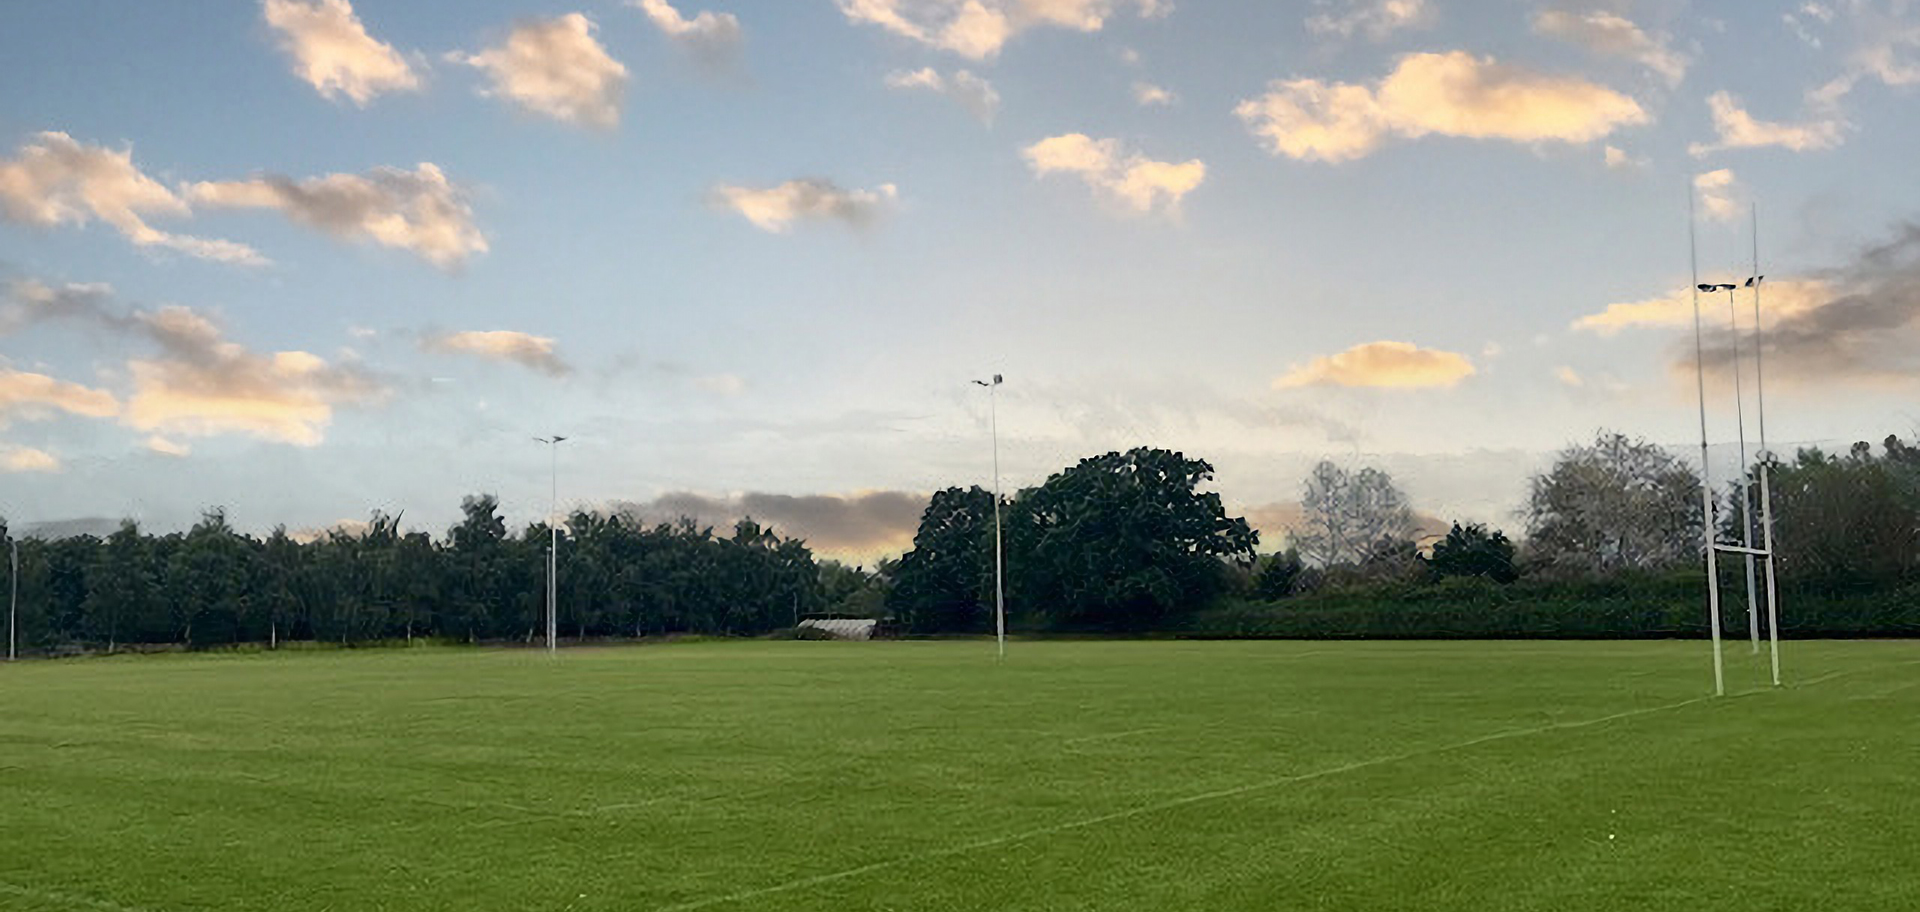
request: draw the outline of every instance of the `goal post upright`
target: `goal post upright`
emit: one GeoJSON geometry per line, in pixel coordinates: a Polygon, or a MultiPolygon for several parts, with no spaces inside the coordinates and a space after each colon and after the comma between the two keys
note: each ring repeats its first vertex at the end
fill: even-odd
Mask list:
{"type": "Polygon", "coordinates": [[[1714,524],[1713,495],[1709,457],[1704,380],[1704,355],[1699,298],[1701,287],[1697,266],[1697,234],[1694,201],[1695,190],[1690,182],[1688,196],[1690,269],[1692,277],[1692,303],[1694,319],[1701,464],[1701,502],[1708,597],[1709,619],[1715,696],[1721,696],[1725,693],[1721,638],[1720,602],[1717,569],[1718,542],[1714,524]]]}

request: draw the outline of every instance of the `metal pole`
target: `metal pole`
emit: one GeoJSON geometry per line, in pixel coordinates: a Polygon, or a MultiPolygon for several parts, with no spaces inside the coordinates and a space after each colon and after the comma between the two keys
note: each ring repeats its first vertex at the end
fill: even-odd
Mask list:
{"type": "Polygon", "coordinates": [[[995,584],[996,633],[998,648],[998,659],[1004,660],[1006,647],[1005,630],[1002,524],[1001,515],[1001,490],[997,438],[997,387],[1002,381],[1001,375],[995,374],[989,387],[990,395],[990,420],[993,443],[995,549],[995,584]]]}
{"type": "Polygon", "coordinates": [[[555,654],[557,648],[557,445],[560,439],[556,436],[550,443],[550,508],[549,512],[550,540],[546,629],[547,645],[550,655],[555,654]]]}
{"type": "Polygon", "coordinates": [[[1697,266],[1697,242],[1695,237],[1694,190],[1689,186],[1689,229],[1690,265],[1694,280],[1692,297],[1696,347],[1696,373],[1701,436],[1703,536],[1706,545],[1705,549],[1715,695],[1724,695],[1724,676],[1720,642],[1721,638],[1720,611],[1717,572],[1716,538],[1713,517],[1704,386],[1704,366],[1697,266]]]}
{"type": "Polygon", "coordinates": [[[1772,682],[1774,686],[1781,686],[1778,626],[1778,615],[1775,573],[1773,523],[1770,499],[1770,479],[1768,461],[1762,460],[1760,467],[1762,518],[1762,526],[1766,551],[1765,570],[1767,589],[1767,622],[1769,637],[1772,682]]]}
{"type": "Polygon", "coordinates": [[[9,535],[11,557],[10,570],[10,604],[8,624],[8,662],[16,660],[16,635],[19,559],[18,541],[9,535]]]}
{"type": "MultiPolygon", "coordinates": [[[[1733,345],[1737,435],[1740,460],[1739,491],[1741,503],[1742,541],[1745,548],[1752,549],[1752,503],[1748,455],[1744,433],[1744,398],[1742,388],[1739,339],[1734,285],[1725,285],[1729,298],[1730,338],[1733,345]]],[[[1760,638],[1759,619],[1756,598],[1755,556],[1749,553],[1744,556],[1746,576],[1747,611],[1749,621],[1751,654],[1759,654],[1760,638]]]]}
{"type": "Polygon", "coordinates": [[[1761,488],[1762,533],[1766,552],[1765,563],[1769,644],[1772,680],[1775,687],[1781,684],[1778,637],[1778,615],[1775,564],[1776,557],[1770,494],[1770,463],[1773,457],[1769,450],[1765,421],[1761,287],[1765,278],[1759,271],[1758,250],[1757,205],[1752,206],[1752,271],[1750,281],[1753,290],[1757,401],[1760,444],[1759,456],[1761,488]]]}

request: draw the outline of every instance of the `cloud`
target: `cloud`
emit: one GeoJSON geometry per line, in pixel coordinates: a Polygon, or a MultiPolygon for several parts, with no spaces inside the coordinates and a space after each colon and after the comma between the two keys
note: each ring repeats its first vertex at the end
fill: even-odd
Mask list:
{"type": "Polygon", "coordinates": [[[1175,104],[1178,99],[1177,95],[1169,90],[1154,84],[1142,81],[1138,81],[1133,84],[1132,90],[1134,99],[1138,105],[1145,107],[1152,106],[1165,106],[1175,104]]]}
{"type": "Polygon", "coordinates": [[[62,465],[58,458],[43,450],[22,446],[0,444],[0,471],[11,473],[37,472],[54,473],[62,470],[62,465]]]}
{"type": "Polygon", "coordinates": [[[1580,13],[1549,9],[1537,12],[1532,23],[1535,33],[1558,38],[1580,46],[1595,54],[1633,60],[1664,79],[1670,87],[1677,86],[1683,81],[1691,62],[1689,57],[1670,48],[1671,37],[1663,33],[1650,34],[1630,20],[1611,12],[1596,10],[1580,13]]]}
{"type": "Polygon", "coordinates": [[[1585,382],[1578,372],[1569,366],[1562,365],[1555,369],[1554,376],[1561,384],[1573,388],[1581,388],[1585,386],[1585,382]]]}
{"type": "Polygon", "coordinates": [[[1709,220],[1728,221],[1736,218],[1745,211],[1737,200],[1742,190],[1732,169],[1719,169],[1696,175],[1693,182],[1700,204],[1709,220]]]}
{"type": "Polygon", "coordinates": [[[301,180],[270,173],[242,181],[200,182],[185,189],[195,204],[232,208],[261,208],[277,210],[295,222],[346,239],[369,240],[382,246],[409,251],[444,269],[458,266],[470,255],[487,251],[487,241],[474,225],[465,194],[432,163],[420,163],[415,171],[380,166],[360,175],[337,173],[301,180]]]}
{"type": "Polygon", "coordinates": [[[549,19],[527,21],[515,27],[502,45],[471,55],[452,54],[450,59],[484,70],[491,80],[491,88],[482,93],[507,98],[525,110],[571,124],[610,129],[618,124],[627,71],[593,36],[595,25],[587,16],[576,12],[549,19]]]}
{"type": "MultiPolygon", "coordinates": [[[[1580,317],[1571,324],[1572,330],[1612,336],[1622,331],[1649,328],[1692,329],[1694,290],[1682,285],[1659,296],[1642,300],[1610,303],[1600,312],[1580,317]]],[[[1834,289],[1820,278],[1770,279],[1763,289],[1762,301],[1765,315],[1770,321],[1792,317],[1819,307],[1833,297],[1834,289]]],[[[1702,296],[1701,303],[1705,317],[1714,321],[1724,310],[1719,299],[1702,296]]],[[[1719,276],[1703,277],[1706,282],[1743,282],[1746,277],[1719,276]]],[[[1748,300],[1742,307],[1751,307],[1748,300]]]]}
{"type": "Polygon", "coordinates": [[[931,67],[911,71],[896,71],[885,76],[885,85],[896,90],[926,90],[949,97],[982,122],[991,125],[1000,103],[1000,97],[989,81],[963,69],[955,71],[951,77],[944,77],[931,67]]]}
{"type": "Polygon", "coordinates": [[[1272,383],[1277,390],[1309,386],[1334,386],[1413,389],[1418,388],[1450,387],[1477,372],[1469,359],[1459,353],[1420,348],[1410,343],[1394,341],[1380,341],[1358,345],[1335,355],[1317,357],[1304,367],[1298,365],[1272,383]]]}
{"type": "Polygon", "coordinates": [[[1424,0],[1317,0],[1316,5],[1327,11],[1315,14],[1305,20],[1306,30],[1316,35],[1349,38],[1360,32],[1375,41],[1383,40],[1398,30],[1430,26],[1436,17],[1434,9],[1424,0]]]}
{"type": "Polygon", "coordinates": [[[509,361],[557,378],[569,374],[573,368],[555,353],[554,339],[514,331],[496,330],[492,331],[468,331],[445,334],[430,334],[422,338],[421,347],[424,351],[469,354],[491,359],[509,361]]]}
{"type": "MultiPolygon", "coordinates": [[[[1855,46],[1847,53],[1845,70],[1840,76],[1809,93],[1809,101],[1820,106],[1834,106],[1864,79],[1876,79],[1886,86],[1895,87],[1920,84],[1920,17],[1912,16],[1910,0],[1895,0],[1882,4],[1861,0],[1850,0],[1841,6],[1855,40],[1855,46]]],[[[1807,3],[1800,12],[1825,23],[1836,17],[1834,8],[1807,3]]]]}
{"type": "Polygon", "coordinates": [[[881,215],[897,197],[897,188],[892,184],[883,184],[873,190],[847,190],[825,179],[796,179],[766,189],[722,184],[713,191],[713,198],[717,204],[737,212],[763,230],[774,233],[786,232],[796,220],[833,220],[858,228],[868,225],[881,215]]]}
{"type": "Polygon", "coordinates": [[[184,457],[190,454],[191,450],[189,446],[171,440],[160,435],[151,435],[143,442],[148,450],[160,454],[175,457],[184,457]]]}
{"type": "Polygon", "coordinates": [[[1036,175],[1043,176],[1057,172],[1077,175],[1096,191],[1138,212],[1177,210],[1183,197],[1203,182],[1206,174],[1205,164],[1196,158],[1180,163],[1158,161],[1124,150],[1117,139],[1093,139],[1084,134],[1073,133],[1046,138],[1023,149],[1023,155],[1036,175]]]}
{"type": "Polygon", "coordinates": [[[409,63],[395,48],[370,36],[347,0],[264,0],[263,11],[266,22],[279,33],[281,47],[292,59],[295,75],[313,86],[324,97],[332,101],[343,95],[362,107],[382,92],[418,90],[421,81],[409,63]]]}
{"type": "Polygon", "coordinates": [[[815,551],[833,555],[870,557],[907,551],[929,499],[924,493],[901,491],[870,491],[850,494],[792,495],[756,492],[720,497],[684,492],[667,493],[647,502],[619,502],[614,509],[651,522],[668,522],[683,516],[717,527],[723,535],[736,520],[747,517],[776,530],[782,537],[804,538],[815,551]]]}
{"type": "MultiPolygon", "coordinates": [[[[16,305],[25,305],[13,319],[19,325],[58,320],[73,321],[152,345],[156,354],[127,361],[133,389],[116,413],[121,424],[145,432],[169,436],[207,436],[232,433],[305,446],[320,443],[336,405],[369,403],[383,398],[388,391],[375,377],[352,365],[333,365],[303,350],[259,354],[226,339],[217,324],[190,308],[173,306],[150,310],[116,308],[105,286],[79,285],[56,290],[27,281],[11,287],[16,305]]],[[[101,417],[111,416],[102,400],[93,399],[91,409],[101,417]]]]}
{"type": "Polygon", "coordinates": [[[688,49],[703,63],[716,66],[728,64],[736,57],[742,41],[741,27],[737,17],[730,13],[699,12],[691,19],[686,18],[666,0],[629,0],[629,5],[640,9],[661,32],[688,49]]]}
{"type": "Polygon", "coordinates": [[[1603,151],[1603,158],[1605,166],[1611,170],[1631,170],[1645,167],[1648,163],[1647,159],[1643,157],[1637,158],[1630,155],[1623,150],[1611,145],[1606,145],[1603,151]]]}
{"type": "Polygon", "coordinates": [[[1416,138],[1430,134],[1521,142],[1586,143],[1606,136],[1623,126],[1647,123],[1648,115],[1632,98],[1580,78],[1542,74],[1457,51],[1443,54],[1425,53],[1402,56],[1394,70],[1374,87],[1300,79],[1272,82],[1267,94],[1240,102],[1234,112],[1275,153],[1301,160],[1338,162],[1365,157],[1390,135],[1416,138]]]}
{"type": "Polygon", "coordinates": [[[1063,0],[836,0],[841,11],[851,22],[877,26],[891,33],[974,60],[983,60],[996,56],[1008,40],[1020,32],[1037,27],[1054,27],[1086,32],[1098,32],[1120,7],[1133,7],[1144,19],[1167,15],[1173,6],[1163,0],[1063,0]]]}
{"type": "Polygon", "coordinates": [[[702,390],[725,396],[739,395],[747,389],[747,382],[740,376],[728,373],[706,375],[694,378],[693,383],[702,390]]]}
{"type": "Polygon", "coordinates": [[[12,420],[39,420],[47,418],[56,410],[87,417],[112,417],[120,412],[120,403],[111,393],[59,380],[43,374],[19,371],[0,367],[0,428],[5,428],[12,420]]]}
{"type": "Polygon", "coordinates": [[[1799,124],[1759,121],[1739,105],[1738,99],[1723,90],[1709,96],[1708,102],[1719,140],[1714,143],[1694,143],[1689,146],[1689,152],[1697,158],[1724,149],[1778,146],[1795,152],[1829,149],[1841,144],[1844,123],[1837,118],[1819,119],[1799,124]]]}
{"type": "Polygon", "coordinates": [[[37,227],[82,226],[95,217],[116,229],[136,246],[172,249],[200,259],[255,265],[267,262],[258,252],[243,244],[168,233],[147,225],[145,216],[188,217],[192,211],[186,200],[140,171],[131,161],[131,149],[115,150],[79,143],[63,132],[42,132],[22,146],[16,158],[0,160],[0,217],[37,227]]]}

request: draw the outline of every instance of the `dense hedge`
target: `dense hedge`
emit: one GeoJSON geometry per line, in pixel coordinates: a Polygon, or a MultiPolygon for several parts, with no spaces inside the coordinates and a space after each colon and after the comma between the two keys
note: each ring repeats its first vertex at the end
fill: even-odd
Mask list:
{"type": "MultiPolygon", "coordinates": [[[[1505,586],[1475,579],[1454,579],[1431,585],[1387,586],[1317,593],[1271,602],[1231,600],[1197,614],[1185,632],[1189,636],[1213,638],[1381,639],[1620,639],[1706,636],[1708,625],[1702,574],[1674,574],[1654,577],[1624,577],[1571,581],[1525,581],[1505,586]]],[[[1868,594],[1822,594],[1783,591],[1780,604],[1781,634],[1788,637],[1920,637],[1920,583],[1868,594]]],[[[1744,600],[1735,586],[1723,590],[1723,635],[1742,638],[1747,628],[1744,600]]]]}

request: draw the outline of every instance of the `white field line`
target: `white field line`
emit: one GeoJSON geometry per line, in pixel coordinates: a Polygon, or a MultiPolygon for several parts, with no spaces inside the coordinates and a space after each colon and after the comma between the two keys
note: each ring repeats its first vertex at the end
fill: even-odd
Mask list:
{"type": "Polygon", "coordinates": [[[1066,739],[1059,743],[1063,745],[1071,745],[1096,741],[1113,740],[1162,732],[1170,729],[1163,727],[1154,727],[1125,731],[1090,735],[1066,739]]]}
{"type": "Polygon", "coordinates": [[[767,887],[661,907],[654,912],[685,912],[777,894],[855,877],[878,870],[921,861],[950,857],[1036,838],[1282,786],[1331,777],[1350,772],[1499,741],[1562,730],[1582,728],[1628,718],[1677,709],[1715,699],[1705,696],[1672,703],[1617,713],[1592,719],[1504,731],[1452,744],[1363,760],[1297,775],[1284,776],[1231,788],[1194,794],[1149,805],[982,840],[950,848],[876,862],[846,870],[811,876],[767,887]]]}
{"type": "Polygon", "coordinates": [[[35,901],[57,903],[68,907],[98,910],[102,912],[156,912],[148,908],[127,906],[100,899],[78,895],[39,889],[6,882],[0,882],[0,894],[11,895],[35,901]]]}

